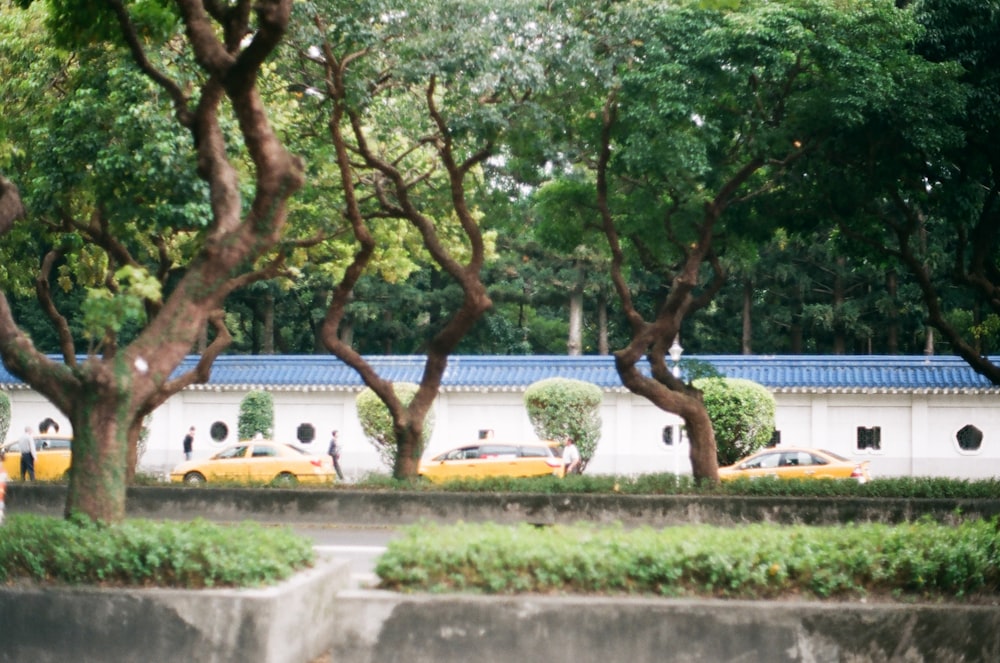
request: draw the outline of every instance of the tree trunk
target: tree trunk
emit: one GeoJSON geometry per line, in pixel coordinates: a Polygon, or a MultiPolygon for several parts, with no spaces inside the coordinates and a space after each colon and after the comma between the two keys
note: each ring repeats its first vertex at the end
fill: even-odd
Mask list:
{"type": "MultiPolygon", "coordinates": [[[[382,351],[384,355],[392,355],[392,334],[386,334],[383,340],[383,346],[382,351]]],[[[394,320],[394,312],[390,309],[385,309],[382,314],[382,318],[387,327],[391,327],[391,325],[394,320]]]]}
{"type": "MultiPolygon", "coordinates": [[[[322,324],[322,319],[316,320],[310,311],[309,318],[309,324],[312,332],[313,342],[313,354],[321,354],[327,352],[327,350],[323,343],[321,334],[322,324]]],[[[311,304],[311,310],[325,310],[330,296],[329,289],[322,286],[314,288],[311,304]]],[[[349,328],[345,322],[344,327],[349,328]]],[[[348,345],[352,344],[348,341],[348,345]]]]}
{"type": "Polygon", "coordinates": [[[608,322],[607,299],[605,295],[601,294],[598,299],[598,351],[599,355],[605,356],[609,354],[610,350],[608,330],[608,322]]]}
{"type": "Polygon", "coordinates": [[[887,353],[891,355],[899,354],[899,313],[897,303],[898,282],[896,272],[890,269],[886,275],[886,283],[887,293],[891,301],[888,314],[886,343],[887,353]]]}
{"type": "MultiPolygon", "coordinates": [[[[684,420],[690,446],[689,457],[695,480],[718,482],[718,462],[716,441],[712,424],[704,404],[700,391],[688,385],[668,386],[653,378],[644,376],[638,369],[635,356],[630,356],[626,350],[615,353],[616,367],[624,385],[633,393],[643,397],[662,410],[676,414],[684,420]]],[[[666,366],[665,357],[650,357],[652,365],[666,366]]]]}
{"type": "Polygon", "coordinates": [[[396,435],[397,451],[393,473],[395,478],[409,478],[417,476],[419,463],[423,450],[422,442],[424,423],[427,414],[414,417],[407,417],[407,421],[402,426],[393,426],[396,435]]]}
{"type": "Polygon", "coordinates": [[[261,350],[260,354],[271,355],[275,354],[275,335],[274,296],[270,291],[263,294],[260,300],[262,322],[261,339],[261,350]]]}
{"type": "Polygon", "coordinates": [[[747,355],[753,354],[752,347],[752,310],[753,284],[751,279],[747,278],[744,282],[743,295],[742,320],[742,354],[747,355]]]}
{"type": "Polygon", "coordinates": [[[834,275],[832,294],[833,319],[833,354],[838,355],[842,355],[846,354],[846,330],[842,324],[836,321],[843,308],[846,299],[842,272],[845,262],[843,257],[836,258],[837,269],[834,275]]]}
{"type": "Polygon", "coordinates": [[[583,288],[577,287],[570,293],[569,302],[569,328],[567,345],[568,355],[573,356],[578,356],[582,354],[583,300],[583,288]]]}
{"type": "Polygon", "coordinates": [[[65,513],[66,516],[85,515],[94,521],[117,522],[125,518],[127,471],[130,446],[127,438],[128,428],[118,423],[128,417],[127,395],[121,394],[117,385],[100,385],[100,387],[83,390],[78,397],[78,406],[68,415],[74,431],[73,454],[65,513]]]}
{"type": "Polygon", "coordinates": [[[718,477],[718,463],[717,444],[712,423],[702,400],[698,398],[692,401],[684,411],[683,416],[690,445],[689,457],[691,462],[693,476],[697,478],[703,478],[716,481],[718,477]]]}
{"type": "MultiPolygon", "coordinates": [[[[348,347],[353,347],[354,326],[352,321],[345,318],[339,330],[339,335],[341,342],[348,347]]],[[[324,349],[326,349],[324,345],[324,349]]]]}

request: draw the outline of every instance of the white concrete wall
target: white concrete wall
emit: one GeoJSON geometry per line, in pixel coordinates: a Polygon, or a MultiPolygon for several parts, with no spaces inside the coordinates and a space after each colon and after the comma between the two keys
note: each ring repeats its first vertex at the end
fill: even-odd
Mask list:
{"type": "MultiPolygon", "coordinates": [[[[947,476],[976,478],[1000,476],[1000,397],[996,394],[827,394],[777,393],[776,425],[781,434],[782,446],[822,447],[850,458],[868,459],[876,476],[947,476]],[[960,450],[955,433],[969,423],[984,431],[983,445],[977,453],[960,450]],[[881,451],[857,450],[857,427],[881,427],[881,451]]],[[[689,446],[686,439],[667,447],[662,441],[663,426],[678,426],[681,420],[628,393],[605,392],[602,407],[602,439],[587,472],[630,475],[644,473],[690,473],[689,446]]],[[[276,408],[274,438],[295,443],[298,426],[306,422],[316,427],[316,441],[302,447],[320,455],[326,452],[330,430],[338,428],[343,451],[341,464],[348,476],[355,478],[372,471],[385,471],[372,445],[364,438],[355,412],[355,391],[331,390],[272,391],[276,408]]],[[[157,473],[165,472],[182,460],[181,442],[189,426],[196,426],[195,457],[209,456],[223,445],[209,438],[212,423],[223,422],[231,432],[226,442],[235,441],[241,392],[193,388],[175,396],[154,413],[141,470],[157,473]]],[[[433,454],[476,440],[481,429],[492,429],[497,440],[536,440],[519,391],[443,391],[435,404],[435,427],[426,453],[433,454]]],[[[34,391],[18,389],[11,391],[12,420],[7,439],[15,439],[26,424],[35,427],[46,417],[57,419],[63,432],[71,432],[68,421],[34,391]]]]}
{"type": "Polygon", "coordinates": [[[969,478],[986,478],[1000,475],[1000,395],[991,394],[795,394],[777,393],[776,428],[781,431],[782,445],[826,448],[847,457],[869,460],[876,476],[947,476],[969,478]],[[956,432],[967,424],[976,425],[985,435],[979,451],[963,451],[957,443],[956,432]],[[881,427],[881,450],[857,450],[857,427],[881,427]]]}

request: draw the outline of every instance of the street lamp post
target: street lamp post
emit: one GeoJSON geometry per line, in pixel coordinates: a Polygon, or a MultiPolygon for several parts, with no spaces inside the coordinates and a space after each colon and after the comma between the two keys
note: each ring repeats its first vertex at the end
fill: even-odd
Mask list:
{"type": "MultiPolygon", "coordinates": [[[[672,373],[675,378],[680,378],[680,368],[679,363],[683,353],[683,349],[679,342],[679,334],[674,337],[673,342],[668,351],[673,364],[672,373]]],[[[673,449],[674,461],[674,471],[675,477],[679,475],[679,451],[681,439],[680,430],[680,426],[676,426],[673,449]]]]}
{"type": "Polygon", "coordinates": [[[669,355],[674,365],[672,370],[673,376],[679,378],[680,374],[679,362],[683,353],[683,349],[679,342],[679,335],[674,338],[672,345],[669,347],[669,355]]]}

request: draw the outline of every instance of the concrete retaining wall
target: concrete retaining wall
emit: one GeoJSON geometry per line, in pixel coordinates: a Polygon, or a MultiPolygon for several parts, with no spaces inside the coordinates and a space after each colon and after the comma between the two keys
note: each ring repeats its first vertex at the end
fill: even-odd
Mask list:
{"type": "Polygon", "coordinates": [[[224,589],[201,590],[68,588],[26,586],[0,587],[0,661],[48,663],[84,663],[186,661],[213,663],[302,663],[329,651],[333,640],[334,611],[338,593],[348,587],[349,563],[344,560],[321,559],[317,566],[271,588],[238,590],[224,589]]]}
{"type": "Polygon", "coordinates": [[[780,663],[887,662],[926,663],[991,662],[1000,660],[1000,609],[994,607],[795,602],[764,602],[593,597],[543,597],[407,596],[375,591],[351,591],[340,595],[332,660],[338,663],[514,663],[546,661],[556,663],[693,663],[780,663]]]}
{"type": "MultiPolygon", "coordinates": [[[[320,569],[319,583],[297,579],[279,588],[261,592],[0,588],[0,661],[169,661],[305,663],[324,650],[332,663],[520,663],[531,662],[612,663],[883,662],[929,663],[992,662],[1000,660],[1000,606],[930,605],[849,602],[680,600],[637,597],[414,595],[347,589],[348,564],[320,569]]],[[[196,516],[225,521],[253,519],[265,522],[401,525],[425,519],[437,521],[558,522],[596,521],[659,526],[681,523],[733,524],[764,521],[785,523],[898,522],[928,515],[944,522],[997,515],[1000,504],[997,500],[864,500],[671,497],[507,495],[293,490],[202,489],[181,487],[138,487],[129,489],[128,512],[131,517],[188,518],[196,516]]],[[[65,486],[13,484],[8,491],[8,511],[60,515],[65,499],[65,486]]]]}
{"type": "MultiPolygon", "coordinates": [[[[197,516],[220,521],[257,520],[264,522],[319,524],[327,523],[395,526],[421,522],[492,521],[502,523],[528,522],[541,524],[574,523],[579,521],[657,526],[697,523],[728,525],[752,522],[811,524],[858,522],[899,523],[925,516],[944,522],[1000,515],[1000,500],[987,500],[852,498],[817,498],[507,494],[289,489],[200,488],[163,486],[129,487],[127,501],[128,516],[149,518],[186,519],[197,516]]],[[[56,515],[63,513],[67,491],[64,485],[8,483],[7,507],[10,513],[27,512],[56,515]]]]}

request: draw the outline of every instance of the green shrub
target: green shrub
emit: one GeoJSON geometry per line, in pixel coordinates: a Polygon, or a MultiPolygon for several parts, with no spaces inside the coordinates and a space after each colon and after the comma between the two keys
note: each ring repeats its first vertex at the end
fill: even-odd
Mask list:
{"type": "Polygon", "coordinates": [[[0,531],[0,583],[26,577],[37,582],[190,588],[215,587],[248,587],[273,584],[313,564],[314,554],[311,540],[297,535],[287,528],[267,527],[251,522],[229,525],[214,524],[200,519],[188,522],[129,520],[113,525],[95,523],[86,519],[65,519],[19,514],[9,517],[0,531]]]}
{"type": "Polygon", "coordinates": [[[594,454],[600,439],[601,429],[600,407],[603,394],[598,386],[586,382],[563,378],[550,378],[533,383],[525,390],[524,400],[533,429],[540,439],[563,441],[572,437],[578,447],[584,468],[594,454]]]}
{"type": "MultiPolygon", "coordinates": [[[[356,402],[356,409],[362,429],[366,437],[375,448],[383,464],[391,470],[394,466],[398,448],[392,419],[388,408],[373,390],[367,387],[359,393],[356,402]]],[[[418,385],[412,383],[400,382],[392,384],[394,392],[404,407],[409,405],[418,391],[418,385]]],[[[435,420],[433,406],[425,418],[421,443],[421,454],[432,434],[435,420]]]]}
{"type": "Polygon", "coordinates": [[[488,593],[612,593],[726,597],[752,599],[789,597],[855,599],[869,596],[936,600],[992,597],[1000,595],[1000,536],[996,521],[977,520],[951,526],[925,521],[893,526],[878,524],[820,527],[755,524],[736,528],[692,526],[629,529],[582,524],[544,528],[490,524],[437,525],[425,523],[405,529],[402,537],[391,541],[375,567],[384,588],[411,591],[468,591],[488,593]]]}
{"type": "Polygon", "coordinates": [[[252,439],[257,433],[269,438],[273,433],[274,411],[273,399],[270,393],[258,390],[248,392],[240,404],[238,424],[238,435],[240,440],[252,439]]]}
{"type": "Polygon", "coordinates": [[[763,386],[750,380],[720,377],[695,380],[692,385],[702,391],[706,409],[712,422],[717,444],[718,462],[720,466],[728,466],[766,445],[773,435],[776,403],[773,395],[763,386]]]}

